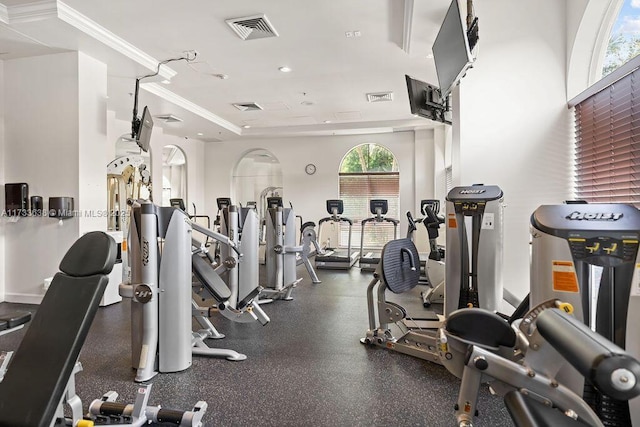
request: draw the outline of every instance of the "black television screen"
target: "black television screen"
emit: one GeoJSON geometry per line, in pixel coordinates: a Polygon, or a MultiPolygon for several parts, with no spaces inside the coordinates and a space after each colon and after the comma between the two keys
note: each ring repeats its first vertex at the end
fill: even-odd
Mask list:
{"type": "Polygon", "coordinates": [[[464,22],[460,12],[458,0],[453,0],[450,5],[432,48],[441,95],[444,97],[448,96],[451,91],[463,76],[467,69],[472,65],[473,59],[470,49],[464,22]]]}
{"type": "Polygon", "coordinates": [[[149,146],[153,125],[153,121],[150,113],[147,106],[145,106],[140,122],[135,139],[138,145],[143,152],[148,152],[149,146]]]}
{"type": "Polygon", "coordinates": [[[434,86],[416,79],[414,79],[405,74],[411,111],[412,114],[432,120],[445,123],[450,124],[448,99],[442,99],[438,88],[434,86]]]}

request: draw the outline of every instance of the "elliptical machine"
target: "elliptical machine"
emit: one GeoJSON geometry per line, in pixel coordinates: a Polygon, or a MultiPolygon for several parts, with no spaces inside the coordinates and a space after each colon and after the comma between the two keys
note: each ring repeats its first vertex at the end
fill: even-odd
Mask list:
{"type": "Polygon", "coordinates": [[[375,271],[376,267],[380,260],[380,253],[370,252],[365,253],[364,248],[365,230],[368,223],[375,225],[378,224],[384,224],[385,222],[393,224],[394,230],[394,240],[398,238],[397,233],[397,229],[399,224],[399,220],[385,216],[388,211],[388,200],[382,199],[372,199],[369,203],[370,211],[374,216],[361,220],[361,232],[360,253],[359,266],[362,272],[366,272],[375,271]]]}
{"type": "Polygon", "coordinates": [[[445,249],[437,244],[437,240],[439,236],[439,228],[445,221],[444,217],[439,215],[440,207],[440,201],[435,199],[426,199],[421,201],[421,210],[424,216],[422,222],[427,230],[430,250],[425,267],[425,275],[429,289],[421,292],[424,307],[429,308],[433,302],[443,302],[445,289],[445,249]]]}
{"type": "MultiPolygon", "coordinates": [[[[621,204],[565,204],[540,206],[531,217],[532,251],[531,276],[531,306],[551,298],[557,298],[572,304],[575,309],[575,317],[590,328],[637,358],[640,354],[640,342],[636,327],[640,322],[640,255],[638,250],[640,239],[640,211],[631,205],[621,204]]],[[[563,369],[558,375],[558,380],[565,384],[594,407],[599,417],[608,425],[640,426],[640,398],[623,401],[603,395],[573,369],[563,369]]]]}

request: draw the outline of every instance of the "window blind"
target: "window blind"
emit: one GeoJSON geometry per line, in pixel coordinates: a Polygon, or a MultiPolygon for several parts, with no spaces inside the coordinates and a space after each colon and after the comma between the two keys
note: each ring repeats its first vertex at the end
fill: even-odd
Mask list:
{"type": "MultiPolygon", "coordinates": [[[[340,196],[344,204],[344,216],[353,220],[352,243],[353,248],[359,247],[361,236],[361,220],[373,216],[369,209],[369,200],[374,199],[387,199],[389,209],[386,216],[392,218],[399,219],[399,172],[380,173],[339,173],[340,196]]],[[[367,223],[364,244],[365,248],[380,248],[388,241],[394,238],[393,224],[386,223],[367,223]]],[[[346,246],[348,241],[348,226],[341,226],[340,246],[346,246]]],[[[402,237],[402,232],[398,229],[398,237],[402,237]]]]}
{"type": "Polygon", "coordinates": [[[576,163],[575,177],[576,183],[576,193],[579,198],[590,202],[611,203],[629,203],[640,207],[640,190],[638,185],[640,178],[640,71],[636,70],[597,93],[575,105],[576,131],[575,159],[576,163]]]}

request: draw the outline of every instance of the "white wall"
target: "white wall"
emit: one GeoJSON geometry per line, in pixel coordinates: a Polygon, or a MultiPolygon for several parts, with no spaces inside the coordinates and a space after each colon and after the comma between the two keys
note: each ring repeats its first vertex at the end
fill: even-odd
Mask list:
{"type": "Polygon", "coordinates": [[[3,92],[4,123],[3,183],[28,182],[30,195],[43,196],[46,211],[49,197],[64,196],[74,197],[76,216],[62,221],[46,217],[33,217],[19,218],[17,222],[2,217],[0,227],[4,236],[4,293],[2,297],[10,302],[39,303],[44,293],[43,280],[57,272],[62,256],[81,233],[96,229],[106,229],[105,219],[97,211],[106,211],[106,176],[105,148],[106,130],[106,91],[107,71],[105,65],[81,53],[71,52],[58,54],[4,61],[3,92]]]}
{"type": "Polygon", "coordinates": [[[106,121],[107,107],[107,65],[79,52],[78,59],[80,72],[78,76],[79,97],[78,180],[78,197],[75,208],[80,212],[79,223],[79,231],[80,235],[90,231],[99,230],[106,231],[108,226],[104,216],[97,213],[107,211],[107,187],[106,183],[107,149],[107,125],[106,121]]]}
{"type": "Polygon", "coordinates": [[[301,215],[304,221],[317,221],[321,218],[327,216],[325,205],[327,199],[337,198],[339,194],[339,167],[343,157],[351,148],[363,143],[376,143],[384,146],[391,150],[399,161],[400,179],[400,210],[402,214],[399,234],[404,235],[407,226],[404,214],[407,210],[416,211],[420,198],[433,198],[433,169],[434,159],[433,150],[434,138],[432,129],[416,133],[410,132],[345,136],[308,136],[292,138],[270,139],[248,139],[206,144],[206,206],[208,215],[216,215],[216,198],[232,194],[232,173],[235,166],[245,153],[253,149],[266,149],[275,155],[281,164],[283,173],[284,203],[292,202],[297,215],[301,215]],[[305,173],[305,166],[309,163],[316,164],[317,172],[310,176],[305,173]]]}
{"type": "Polygon", "coordinates": [[[503,189],[507,206],[505,213],[505,258],[504,283],[506,288],[521,296],[527,293],[529,288],[529,217],[540,204],[559,203],[570,197],[571,168],[572,158],[570,138],[571,116],[566,104],[566,3],[553,0],[533,2],[502,0],[487,0],[476,4],[476,13],[481,19],[481,45],[476,64],[467,74],[459,88],[454,130],[454,170],[455,184],[485,183],[498,185],[503,189]]]}
{"type": "MultiPolygon", "coordinates": [[[[46,209],[49,196],[71,196],[78,200],[78,131],[79,127],[78,102],[78,53],[66,53],[5,61],[4,89],[5,93],[5,143],[4,172],[5,183],[28,182],[30,195],[40,195],[44,197],[46,209]]],[[[55,219],[37,217],[20,219],[16,224],[3,218],[2,223],[5,234],[5,297],[7,301],[16,302],[38,303],[43,293],[43,279],[55,273],[62,256],[78,236],[78,218],[66,219],[61,227],[55,219]]]]}

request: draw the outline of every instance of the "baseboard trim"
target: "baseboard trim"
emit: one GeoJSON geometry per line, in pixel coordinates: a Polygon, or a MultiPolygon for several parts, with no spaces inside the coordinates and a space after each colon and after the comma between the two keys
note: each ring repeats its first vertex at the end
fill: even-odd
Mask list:
{"type": "Polygon", "coordinates": [[[43,295],[39,295],[20,293],[15,293],[5,292],[5,302],[13,303],[30,304],[37,304],[37,305],[41,304],[42,300],[44,296],[43,295]]]}

